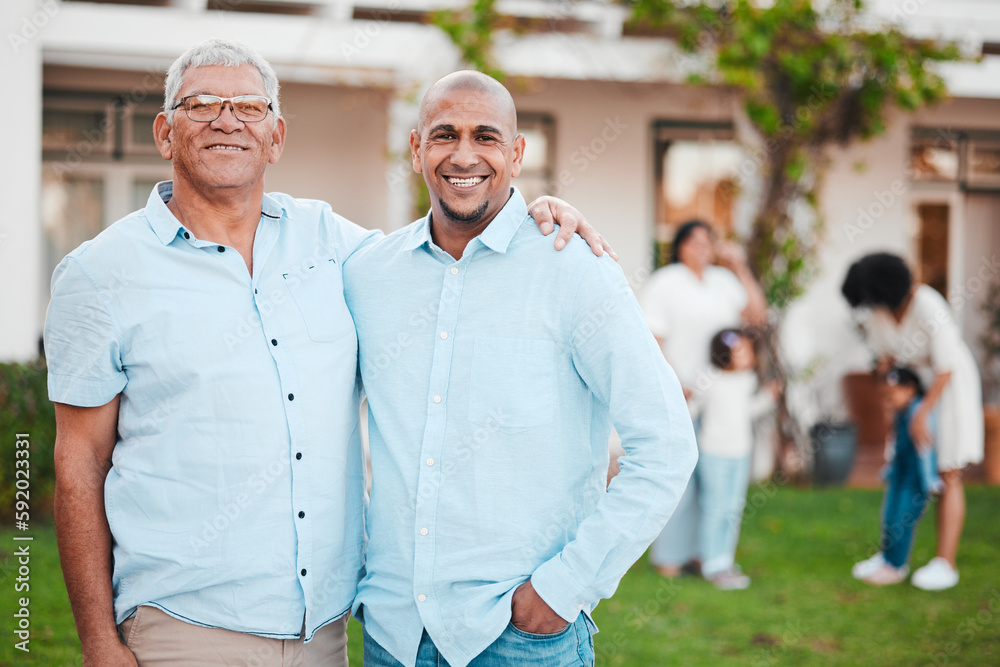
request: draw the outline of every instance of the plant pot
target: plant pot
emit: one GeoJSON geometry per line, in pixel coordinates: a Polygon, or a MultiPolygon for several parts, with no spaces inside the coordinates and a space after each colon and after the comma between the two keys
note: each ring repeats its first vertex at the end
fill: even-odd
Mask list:
{"type": "Polygon", "coordinates": [[[842,423],[820,422],[811,427],[809,433],[814,452],[813,478],[816,486],[841,486],[845,484],[854,466],[857,452],[857,428],[851,423],[842,423]]]}
{"type": "Polygon", "coordinates": [[[1000,484],[1000,405],[992,404],[984,406],[984,418],[985,422],[984,437],[984,471],[987,482],[991,484],[1000,484]]]}

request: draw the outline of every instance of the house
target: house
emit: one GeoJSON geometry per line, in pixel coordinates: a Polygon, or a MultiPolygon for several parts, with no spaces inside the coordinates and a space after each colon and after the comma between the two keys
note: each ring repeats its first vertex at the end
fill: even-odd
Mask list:
{"type": "MultiPolygon", "coordinates": [[[[456,50],[442,31],[426,23],[431,10],[463,6],[462,0],[10,0],[0,9],[7,29],[2,59],[8,94],[4,188],[7,210],[0,228],[0,269],[4,317],[0,359],[21,361],[36,356],[52,269],[66,252],[144,203],[153,184],[171,174],[152,143],[151,123],[161,104],[165,68],[188,46],[211,37],[236,38],[257,47],[278,71],[289,132],[285,156],[268,170],[267,188],[330,201],[336,211],[361,224],[391,231],[415,218],[415,178],[406,158],[420,94],[434,79],[461,66],[456,50]]],[[[527,195],[554,193],[576,205],[610,239],[633,286],[641,286],[654,264],[655,241],[668,241],[676,224],[695,215],[710,220],[724,232],[745,233],[751,220],[760,159],[740,148],[747,131],[738,100],[726,90],[685,84],[690,58],[666,40],[633,35],[623,28],[627,12],[621,5],[588,0],[501,0],[497,8],[525,30],[499,33],[495,50],[519,108],[519,125],[529,141],[524,173],[515,181],[527,195]]],[[[883,248],[907,256],[921,279],[947,293],[973,350],[984,320],[976,307],[1000,272],[1000,3],[977,0],[881,0],[869,3],[873,17],[897,20],[914,36],[953,39],[982,61],[942,67],[954,99],[912,116],[896,114],[883,137],[834,152],[823,199],[827,226],[818,273],[809,291],[788,313],[785,342],[794,367],[819,367],[830,381],[869,362],[838,289],[848,263],[864,253],[883,248]]]]}

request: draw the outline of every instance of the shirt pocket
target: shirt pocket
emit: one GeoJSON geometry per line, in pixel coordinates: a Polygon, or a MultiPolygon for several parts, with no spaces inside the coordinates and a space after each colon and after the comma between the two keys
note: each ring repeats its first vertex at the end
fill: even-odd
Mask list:
{"type": "Polygon", "coordinates": [[[334,342],[343,331],[343,286],[340,268],[334,259],[329,259],[295,272],[283,274],[286,285],[304,321],[309,338],[316,342],[334,342]]]}
{"type": "Polygon", "coordinates": [[[475,341],[473,356],[469,397],[469,421],[505,432],[517,431],[547,425],[554,420],[558,404],[555,398],[556,345],[553,341],[505,338],[480,338],[475,341]]]}

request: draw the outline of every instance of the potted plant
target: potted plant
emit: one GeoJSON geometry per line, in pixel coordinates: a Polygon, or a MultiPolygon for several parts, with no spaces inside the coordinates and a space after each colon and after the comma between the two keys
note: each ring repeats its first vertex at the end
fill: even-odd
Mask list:
{"type": "Polygon", "coordinates": [[[802,452],[805,466],[812,468],[812,478],[815,486],[839,486],[845,484],[853,471],[858,451],[858,429],[850,418],[850,407],[845,399],[847,386],[826,358],[820,357],[815,359],[800,371],[794,374],[787,397],[790,409],[799,425],[808,435],[808,443],[802,452]]]}

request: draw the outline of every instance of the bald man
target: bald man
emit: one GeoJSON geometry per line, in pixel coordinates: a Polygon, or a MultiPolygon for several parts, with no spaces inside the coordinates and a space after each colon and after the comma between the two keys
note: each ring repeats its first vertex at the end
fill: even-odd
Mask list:
{"type": "Polygon", "coordinates": [[[542,259],[547,247],[510,180],[520,172],[526,139],[517,133],[514,102],[502,84],[478,72],[456,72],[440,80],[425,95],[411,142],[413,168],[424,176],[433,202],[430,214],[354,255],[344,266],[347,300],[359,333],[361,373],[370,405],[370,438],[373,472],[366,571],[353,610],[365,625],[365,667],[593,665],[592,608],[614,592],[621,577],[664,526],[685,487],[696,460],[695,439],[680,385],[659,351],[619,267],[609,258],[596,258],[575,238],[557,258],[542,259]],[[622,471],[605,491],[608,437],[612,423],[623,439],[622,471]]]}

